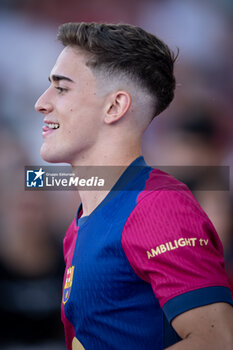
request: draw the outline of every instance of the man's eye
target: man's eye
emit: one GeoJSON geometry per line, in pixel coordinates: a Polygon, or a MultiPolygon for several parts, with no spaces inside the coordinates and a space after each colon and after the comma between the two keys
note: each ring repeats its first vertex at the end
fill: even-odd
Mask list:
{"type": "Polygon", "coordinates": [[[60,93],[67,91],[67,89],[60,87],[55,87],[59,92],[60,93]]]}

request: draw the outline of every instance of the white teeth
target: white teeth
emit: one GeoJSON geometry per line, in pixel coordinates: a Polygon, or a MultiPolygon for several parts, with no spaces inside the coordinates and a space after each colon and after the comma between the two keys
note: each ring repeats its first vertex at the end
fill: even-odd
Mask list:
{"type": "Polygon", "coordinates": [[[59,128],[59,124],[57,123],[52,123],[48,124],[48,127],[52,129],[56,129],[59,128]]]}

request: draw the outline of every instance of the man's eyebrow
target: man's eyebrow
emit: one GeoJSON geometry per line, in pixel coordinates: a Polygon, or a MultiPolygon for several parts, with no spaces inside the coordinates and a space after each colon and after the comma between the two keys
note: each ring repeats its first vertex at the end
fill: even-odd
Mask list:
{"type": "Polygon", "coordinates": [[[68,77],[60,75],[52,75],[51,78],[49,76],[48,79],[51,83],[51,81],[58,82],[62,80],[66,80],[66,81],[74,83],[74,81],[68,77]]]}

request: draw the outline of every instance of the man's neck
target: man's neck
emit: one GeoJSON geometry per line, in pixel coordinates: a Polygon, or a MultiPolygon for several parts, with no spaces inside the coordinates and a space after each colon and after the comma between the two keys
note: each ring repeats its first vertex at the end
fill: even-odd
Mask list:
{"type": "MultiPolygon", "coordinates": [[[[95,174],[100,174],[99,179],[102,175],[102,179],[106,180],[106,185],[104,185],[102,190],[96,189],[98,190],[79,190],[79,194],[81,199],[83,212],[82,216],[86,216],[90,215],[93,211],[104,199],[108,194],[119,178],[130,164],[137,158],[141,156],[141,152],[137,151],[130,154],[125,154],[121,157],[111,157],[111,161],[105,157],[101,160],[95,162],[95,166],[82,166],[82,178],[89,179],[93,176],[96,178],[95,174]]],[[[73,172],[80,174],[80,167],[73,166],[73,172]]]]}

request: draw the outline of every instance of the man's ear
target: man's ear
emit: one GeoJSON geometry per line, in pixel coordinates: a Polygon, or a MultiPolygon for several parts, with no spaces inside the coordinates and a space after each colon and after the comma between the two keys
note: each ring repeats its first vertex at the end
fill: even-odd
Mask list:
{"type": "Polygon", "coordinates": [[[108,102],[105,114],[105,118],[104,120],[107,124],[111,124],[119,120],[126,114],[129,109],[131,105],[131,98],[130,94],[126,91],[121,90],[123,91],[118,91],[110,96],[110,98],[108,102]]]}

